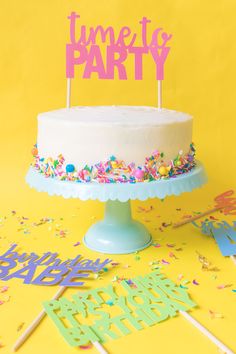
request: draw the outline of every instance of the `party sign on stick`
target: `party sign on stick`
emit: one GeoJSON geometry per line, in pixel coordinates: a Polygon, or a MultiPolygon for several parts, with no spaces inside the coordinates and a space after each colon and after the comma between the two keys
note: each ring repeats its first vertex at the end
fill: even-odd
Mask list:
{"type": "Polygon", "coordinates": [[[221,210],[224,214],[225,215],[236,215],[236,197],[230,197],[234,194],[234,190],[229,190],[217,196],[214,200],[216,203],[215,207],[211,209],[192,217],[186,220],[184,220],[174,224],[172,228],[177,228],[184,225],[192,222],[201,218],[205,216],[221,210]]]}
{"type": "Polygon", "coordinates": [[[185,311],[197,305],[191,299],[186,290],[178,286],[173,282],[157,270],[144,276],[138,276],[131,280],[127,281],[123,280],[120,284],[120,288],[115,288],[111,284],[105,287],[94,289],[90,291],[82,292],[72,295],[72,299],[64,298],[44,302],[43,305],[48,315],[53,321],[68,344],[72,346],[85,345],[89,342],[105,342],[111,339],[116,339],[122,336],[130,334],[133,330],[143,330],[143,325],[152,326],[178,314],[179,313],[193,325],[197,328],[215,344],[226,353],[233,354],[233,352],[204,327],[190,315],[185,311]],[[112,317],[104,305],[108,304],[114,308],[119,313],[112,317]]]}
{"type": "Polygon", "coordinates": [[[153,60],[156,71],[156,79],[158,82],[158,108],[162,108],[162,95],[161,84],[164,77],[164,65],[170,49],[167,45],[172,36],[163,31],[161,27],[156,28],[151,31],[150,26],[151,20],[144,16],[139,22],[141,35],[134,31],[128,26],[122,26],[118,32],[111,26],[104,28],[101,24],[94,27],[89,27],[80,23],[80,15],[73,11],[68,18],[70,22],[70,41],[66,46],[66,66],[67,88],[67,107],[70,107],[71,80],[75,75],[75,66],[83,66],[83,72],[82,77],[89,80],[94,73],[100,79],[114,80],[116,76],[120,80],[127,80],[128,76],[126,66],[126,62],[129,57],[133,58],[134,80],[143,80],[143,60],[144,56],[149,55],[153,60]],[[101,49],[105,46],[105,50],[101,49]]]}

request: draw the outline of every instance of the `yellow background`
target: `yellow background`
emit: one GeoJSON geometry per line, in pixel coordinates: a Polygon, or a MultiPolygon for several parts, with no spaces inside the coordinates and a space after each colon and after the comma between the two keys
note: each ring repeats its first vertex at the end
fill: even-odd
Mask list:
{"type": "MultiPolygon", "coordinates": [[[[73,9],[81,15],[81,23],[93,26],[101,24],[105,27],[111,24],[118,30],[121,26],[128,25],[135,31],[139,31],[139,21],[144,15],[152,20],[150,30],[162,26],[168,33],[172,33],[171,50],[166,62],[163,95],[164,107],[191,113],[194,117],[194,141],[197,147],[197,157],[205,163],[210,182],[201,189],[178,197],[167,198],[163,203],[157,200],[132,203],[134,216],[146,223],[153,236],[163,246],[159,248],[151,247],[140,253],[141,260],[136,261],[134,255],[116,256],[112,258],[122,264],[104,275],[102,280],[95,280],[89,284],[93,287],[110,282],[115,274],[129,278],[135,275],[147,273],[150,269],[149,262],[155,259],[169,259],[170,265],[164,268],[165,273],[176,282],[180,272],[189,280],[198,279],[200,286],[188,284],[190,294],[200,307],[191,313],[218,337],[236,351],[235,328],[236,309],[235,304],[235,266],[230,258],[223,258],[213,240],[203,236],[190,225],[174,230],[165,227],[162,233],[158,229],[162,222],[178,220],[185,214],[205,209],[212,205],[214,196],[229,188],[235,188],[236,159],[235,146],[236,130],[235,107],[235,35],[236,31],[235,20],[236,4],[234,0],[200,1],[175,0],[155,1],[119,0],[44,1],[0,1],[0,8],[0,163],[0,179],[1,217],[7,217],[0,228],[0,254],[13,242],[18,242],[22,251],[35,251],[41,253],[50,250],[59,252],[61,257],[71,257],[81,252],[86,256],[94,257],[98,256],[81,246],[73,247],[74,243],[82,238],[89,225],[102,216],[103,203],[89,201],[83,202],[47,196],[30,189],[25,183],[24,177],[31,160],[30,150],[36,139],[37,126],[36,117],[39,112],[65,107],[66,82],[65,77],[65,43],[69,41],[69,29],[67,17],[73,9]],[[19,231],[19,217],[23,215],[29,217],[29,225],[46,215],[55,218],[51,230],[48,224],[36,228],[30,227],[31,232],[28,236],[19,231]],[[214,279],[212,272],[202,272],[196,251],[208,257],[220,270],[214,279]],[[167,242],[184,248],[182,252],[175,252],[179,259],[175,260],[168,258],[167,242]],[[54,235],[56,227],[70,230],[65,239],[54,235]],[[209,308],[223,314],[224,319],[210,319],[209,308]],[[146,207],[154,205],[154,210],[149,213],[137,213],[138,206],[146,207]],[[220,284],[232,284],[232,287],[220,290],[215,287],[220,284]],[[17,210],[16,216],[11,216],[10,210],[17,210]],[[130,265],[129,269],[122,268],[126,264],[130,265]],[[182,209],[179,213],[176,208],[182,209]]],[[[105,344],[110,353],[124,354],[132,352],[140,353],[217,353],[217,348],[180,316],[155,326],[105,344]]],[[[144,105],[156,105],[157,96],[154,65],[148,58],[144,63],[144,81],[134,81],[132,61],[128,60],[128,81],[81,80],[77,78],[73,83],[72,105],[107,105],[111,104],[144,105]]],[[[57,289],[23,285],[21,281],[9,281],[9,292],[0,295],[0,301],[10,296],[9,301],[0,306],[0,342],[5,346],[0,349],[2,354],[9,353],[13,343],[40,310],[42,301],[50,298],[57,289]],[[24,328],[17,333],[17,326],[25,322],[24,328]]],[[[81,350],[69,348],[49,319],[45,320],[20,350],[22,354],[35,353],[76,353],[81,350]]],[[[89,353],[96,353],[95,349],[88,349],[89,353]]],[[[68,289],[67,296],[74,291],[68,289]]],[[[224,218],[229,221],[234,217],[224,218]]]]}

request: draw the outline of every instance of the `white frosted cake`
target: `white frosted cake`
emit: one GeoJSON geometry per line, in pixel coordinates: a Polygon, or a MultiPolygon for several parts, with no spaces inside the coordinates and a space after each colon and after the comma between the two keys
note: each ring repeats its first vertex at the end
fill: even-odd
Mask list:
{"type": "Polygon", "coordinates": [[[78,182],[96,182],[101,183],[128,182],[132,183],[157,180],[161,178],[169,178],[189,171],[195,166],[194,157],[195,150],[192,141],[192,117],[187,114],[171,110],[137,106],[96,106],[92,107],[75,107],[38,114],[38,130],[37,143],[32,152],[34,156],[33,166],[47,177],[51,177],[78,182]]]}

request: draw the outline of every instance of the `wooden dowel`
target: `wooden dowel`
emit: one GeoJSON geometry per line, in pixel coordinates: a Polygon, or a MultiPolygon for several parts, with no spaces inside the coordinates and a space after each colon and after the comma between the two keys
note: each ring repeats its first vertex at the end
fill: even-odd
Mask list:
{"type": "MultiPolygon", "coordinates": [[[[18,339],[14,345],[13,347],[13,351],[15,351],[20,348],[20,347],[28,338],[32,333],[34,330],[40,323],[46,314],[45,310],[43,309],[33,321],[29,326],[18,339]]],[[[59,298],[64,292],[66,289],[66,287],[62,286],[61,286],[54,296],[53,299],[55,300],[59,298]]]]}
{"type": "Polygon", "coordinates": [[[184,220],[174,224],[173,227],[174,228],[176,228],[186,224],[191,223],[191,222],[201,218],[204,216],[211,214],[215,212],[224,208],[226,206],[219,206],[217,207],[216,207],[212,209],[206,211],[202,213],[192,217],[186,220],[184,220]]]}
{"type": "Polygon", "coordinates": [[[67,80],[67,88],[66,103],[66,108],[70,108],[71,104],[71,80],[69,77],[67,80]]]}
{"type": "Polygon", "coordinates": [[[225,353],[228,354],[234,354],[233,351],[232,351],[218,339],[209,331],[195,319],[190,315],[187,312],[179,310],[180,314],[194,326],[203,334],[210,340],[220,349],[225,353]]]}

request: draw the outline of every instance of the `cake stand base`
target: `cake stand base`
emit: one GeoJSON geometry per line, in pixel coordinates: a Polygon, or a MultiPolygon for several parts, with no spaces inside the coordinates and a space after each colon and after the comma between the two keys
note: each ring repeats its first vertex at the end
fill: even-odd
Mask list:
{"type": "Polygon", "coordinates": [[[114,254],[123,254],[132,253],[136,251],[141,250],[149,246],[152,241],[151,235],[144,225],[132,219],[130,201],[124,202],[108,200],[105,207],[105,216],[103,220],[92,225],[87,232],[83,240],[85,245],[92,250],[103,253],[114,254]]]}

